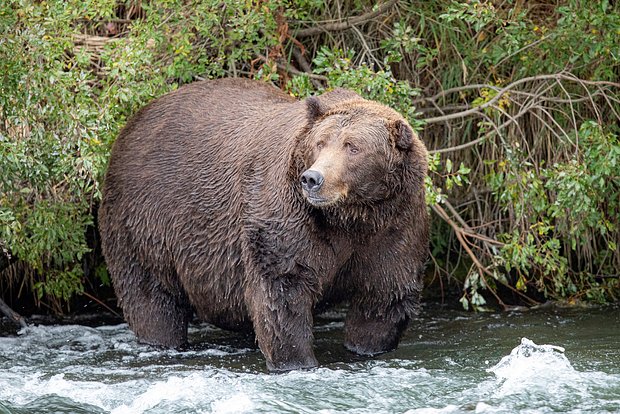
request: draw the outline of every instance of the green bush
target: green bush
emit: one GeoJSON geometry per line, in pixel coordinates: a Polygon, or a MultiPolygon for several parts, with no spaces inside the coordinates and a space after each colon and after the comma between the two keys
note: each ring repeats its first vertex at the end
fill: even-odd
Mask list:
{"type": "MultiPolygon", "coordinates": [[[[152,99],[191,81],[227,76],[251,77],[274,83],[300,98],[342,86],[398,109],[421,134],[431,151],[426,200],[434,213],[431,272],[443,288],[459,290],[464,307],[483,309],[488,301],[532,304],[545,299],[616,301],[620,287],[616,269],[620,268],[618,145],[620,53],[617,40],[620,33],[620,6],[614,3],[561,0],[554,3],[466,1],[397,2],[371,18],[363,17],[388,3],[273,0],[246,2],[231,0],[171,0],[148,2],[113,0],[30,1],[10,0],[0,3],[0,247],[7,248],[33,271],[20,281],[41,299],[60,304],[86,289],[81,262],[90,249],[85,234],[92,225],[111,145],[129,116],[152,99]],[[362,16],[352,29],[345,16],[362,16]],[[310,35],[301,33],[308,27],[322,27],[310,35]]],[[[0,269],[0,285],[10,284],[9,276],[0,269]]]]}
{"type": "Polygon", "coordinates": [[[94,207],[100,198],[100,188],[112,143],[127,118],[150,100],[200,76],[207,77],[223,76],[230,71],[248,71],[247,62],[266,47],[277,43],[274,9],[278,2],[264,2],[260,7],[231,1],[162,2],[157,6],[147,5],[134,15],[129,15],[130,23],[117,23],[119,9],[129,9],[137,3],[105,0],[87,1],[50,1],[38,2],[10,0],[0,6],[0,238],[13,255],[33,269],[33,278],[27,282],[40,298],[47,296],[50,301],[66,300],[83,290],[82,257],[89,250],[85,236],[87,228],[93,225],[94,207]],[[94,38],[94,34],[118,33],[124,30],[125,36],[94,38]],[[103,43],[93,47],[93,42],[102,39],[103,43]]]}
{"type": "Polygon", "coordinates": [[[547,297],[570,298],[583,297],[600,302],[615,297],[613,279],[605,276],[616,274],[617,265],[618,226],[620,222],[620,176],[618,167],[620,163],[620,143],[616,135],[604,132],[600,126],[592,122],[587,122],[581,125],[578,135],[583,150],[564,162],[536,171],[532,165],[501,163],[497,171],[488,175],[489,183],[503,209],[513,208],[518,222],[522,223],[521,229],[500,236],[505,243],[497,256],[498,261],[509,271],[514,270],[518,273],[517,288],[526,292],[528,279],[533,279],[533,285],[547,297]],[[579,264],[571,262],[575,260],[583,260],[579,264]]]}

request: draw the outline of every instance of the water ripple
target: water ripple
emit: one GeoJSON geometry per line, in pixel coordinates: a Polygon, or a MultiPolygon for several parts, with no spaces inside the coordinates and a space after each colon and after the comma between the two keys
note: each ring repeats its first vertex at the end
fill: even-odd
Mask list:
{"type": "Polygon", "coordinates": [[[360,413],[450,414],[455,413],[560,413],[620,412],[620,371],[616,368],[620,362],[617,352],[619,334],[605,322],[591,337],[581,338],[582,348],[573,338],[575,328],[587,330],[592,321],[562,315],[553,336],[560,339],[553,345],[539,345],[528,339],[515,337],[515,331],[541,337],[548,331],[548,315],[529,315],[526,323],[521,323],[519,315],[474,316],[460,313],[454,318],[449,313],[414,324],[398,351],[368,360],[347,354],[342,347],[342,322],[332,317],[317,328],[317,355],[325,364],[317,369],[272,376],[263,371],[264,361],[251,340],[221,331],[207,325],[193,326],[189,333],[198,344],[186,351],[163,350],[139,344],[125,324],[92,328],[77,325],[28,327],[14,337],[0,337],[0,413],[162,413],[360,413]],[[596,349],[588,348],[594,342],[596,349]]]}

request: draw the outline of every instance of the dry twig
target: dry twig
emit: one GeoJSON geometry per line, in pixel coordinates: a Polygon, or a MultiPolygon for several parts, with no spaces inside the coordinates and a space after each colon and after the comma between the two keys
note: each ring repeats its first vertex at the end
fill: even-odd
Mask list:
{"type": "Polygon", "coordinates": [[[390,10],[397,2],[397,0],[389,0],[379,6],[373,11],[357,16],[349,17],[339,21],[329,22],[325,22],[322,24],[312,27],[304,29],[300,29],[295,32],[295,36],[299,38],[312,36],[326,32],[339,31],[346,30],[354,26],[361,25],[370,21],[376,17],[390,10]]]}

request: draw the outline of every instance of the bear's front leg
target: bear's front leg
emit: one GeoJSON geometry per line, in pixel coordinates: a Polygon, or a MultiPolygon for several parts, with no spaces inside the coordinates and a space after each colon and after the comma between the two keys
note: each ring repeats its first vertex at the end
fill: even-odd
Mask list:
{"type": "Polygon", "coordinates": [[[299,369],[315,368],[318,364],[312,349],[313,341],[312,295],[311,290],[302,276],[295,272],[276,276],[265,275],[246,289],[246,302],[253,322],[258,344],[266,359],[268,371],[281,372],[299,369]]]}
{"type": "Polygon", "coordinates": [[[411,319],[417,315],[419,308],[421,290],[422,284],[420,278],[422,267],[413,263],[406,266],[387,266],[387,261],[381,261],[377,260],[374,264],[368,263],[359,267],[365,270],[352,273],[351,278],[354,282],[354,293],[350,301],[350,306],[345,322],[345,347],[349,350],[358,354],[371,356],[396,349],[403,333],[411,319]],[[391,269],[390,274],[379,269],[391,269]],[[386,264],[385,268],[376,265],[386,264]]]}
{"type": "Polygon", "coordinates": [[[345,323],[345,347],[351,351],[361,355],[374,355],[393,350],[397,347],[401,337],[410,320],[418,314],[420,303],[424,262],[427,252],[426,236],[409,231],[398,237],[399,232],[395,230],[389,236],[378,234],[381,243],[378,249],[379,241],[365,245],[358,249],[350,264],[350,273],[347,281],[353,294],[350,300],[350,306],[345,323]]]}

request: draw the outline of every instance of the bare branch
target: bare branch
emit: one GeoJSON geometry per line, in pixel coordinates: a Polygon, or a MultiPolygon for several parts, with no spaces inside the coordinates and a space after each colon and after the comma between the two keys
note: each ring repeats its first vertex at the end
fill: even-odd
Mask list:
{"type": "Polygon", "coordinates": [[[588,81],[580,79],[565,71],[555,74],[533,76],[517,80],[500,89],[496,86],[480,84],[462,86],[445,90],[431,97],[418,100],[418,102],[429,102],[434,108],[430,109],[442,113],[442,115],[425,119],[426,123],[444,123],[449,126],[449,120],[463,118],[473,115],[484,116],[484,109],[491,107],[510,119],[497,127],[493,122],[494,129],[472,141],[452,147],[428,151],[432,154],[452,152],[468,148],[480,143],[494,134],[497,134],[511,123],[519,126],[516,120],[529,111],[544,124],[546,128],[558,137],[556,129],[560,130],[563,136],[570,141],[570,137],[549,112],[553,108],[548,108],[542,105],[544,102],[567,103],[571,106],[571,112],[565,115],[572,120],[573,128],[577,128],[577,121],[572,105],[577,102],[590,102],[599,120],[601,115],[594,101],[595,96],[602,95],[615,114],[616,112],[611,102],[616,100],[605,91],[608,87],[620,88],[620,83],[605,81],[588,81]],[[443,108],[438,106],[434,101],[453,93],[480,88],[487,88],[497,91],[496,95],[482,105],[457,112],[445,114],[443,111],[451,107],[443,108]],[[497,102],[507,93],[522,96],[528,98],[522,103],[511,97],[510,101],[520,106],[520,110],[514,117],[498,107],[497,102]],[[577,83],[583,87],[587,96],[578,95],[574,99],[561,82],[568,81],[577,83]],[[534,81],[554,81],[550,82],[543,82],[535,93],[522,91],[515,89],[519,85],[534,81]],[[557,85],[568,99],[561,99],[545,96],[557,85]],[[535,113],[534,108],[545,114],[553,126],[546,122],[540,115],[535,113]],[[589,87],[596,87],[596,91],[591,91],[589,87]]]}
{"type": "MultiPolygon", "coordinates": [[[[306,75],[310,78],[316,80],[325,82],[328,80],[326,76],[300,71],[289,64],[283,64],[276,61],[276,64],[278,68],[294,75],[306,75]]],[[[262,55],[258,55],[258,58],[265,62],[271,61],[267,57],[262,55]]]]}
{"type": "Polygon", "coordinates": [[[492,99],[477,107],[468,109],[463,111],[435,117],[424,119],[425,123],[439,123],[454,119],[463,118],[473,114],[493,105],[507,92],[511,92],[515,87],[525,83],[544,80],[552,80],[558,83],[562,80],[565,80],[578,83],[582,85],[591,100],[593,95],[584,85],[595,86],[610,86],[616,88],[620,88],[620,83],[607,81],[589,81],[578,78],[573,75],[566,72],[560,72],[560,73],[544,75],[538,75],[517,80],[500,89],[496,85],[481,84],[468,85],[445,90],[431,97],[425,98],[418,98],[413,103],[434,102],[440,98],[450,94],[468,90],[487,88],[498,92],[492,99]]]}
{"type": "MultiPolygon", "coordinates": [[[[501,99],[504,94],[519,85],[529,82],[540,80],[556,80],[560,74],[554,74],[552,75],[537,75],[520,79],[509,84],[503,88],[498,90],[496,95],[493,98],[477,107],[464,111],[437,117],[428,118],[424,120],[427,123],[432,123],[443,122],[447,120],[462,118],[473,114],[493,105],[501,99]]],[[[494,90],[498,87],[488,86],[494,90]]]]}
{"type": "MultiPolygon", "coordinates": [[[[303,55],[302,51],[298,50],[297,48],[293,47],[292,53],[299,65],[305,73],[305,74],[309,76],[311,82],[315,88],[320,89],[322,85],[321,86],[321,82],[326,82],[327,78],[323,76],[320,76],[325,79],[319,79],[314,76],[317,76],[313,74],[311,66],[303,55]]],[[[289,69],[285,69],[290,73],[295,74],[294,69],[289,66],[289,69]]]]}
{"type": "Polygon", "coordinates": [[[295,32],[295,37],[306,37],[328,32],[346,30],[354,26],[363,24],[388,11],[397,3],[397,0],[390,0],[378,6],[376,10],[357,16],[351,17],[338,21],[323,24],[305,29],[300,29],[295,32]]]}
{"type": "MultiPolygon", "coordinates": [[[[500,131],[502,130],[529,111],[535,106],[534,103],[528,105],[523,107],[517,114],[510,119],[498,126],[493,125],[494,129],[490,131],[478,138],[472,141],[459,145],[452,147],[434,150],[428,150],[429,154],[454,152],[463,149],[468,148],[477,144],[492,136],[494,134],[500,135],[500,131]]],[[[482,111],[476,115],[483,116],[487,118],[482,111]]]]}

